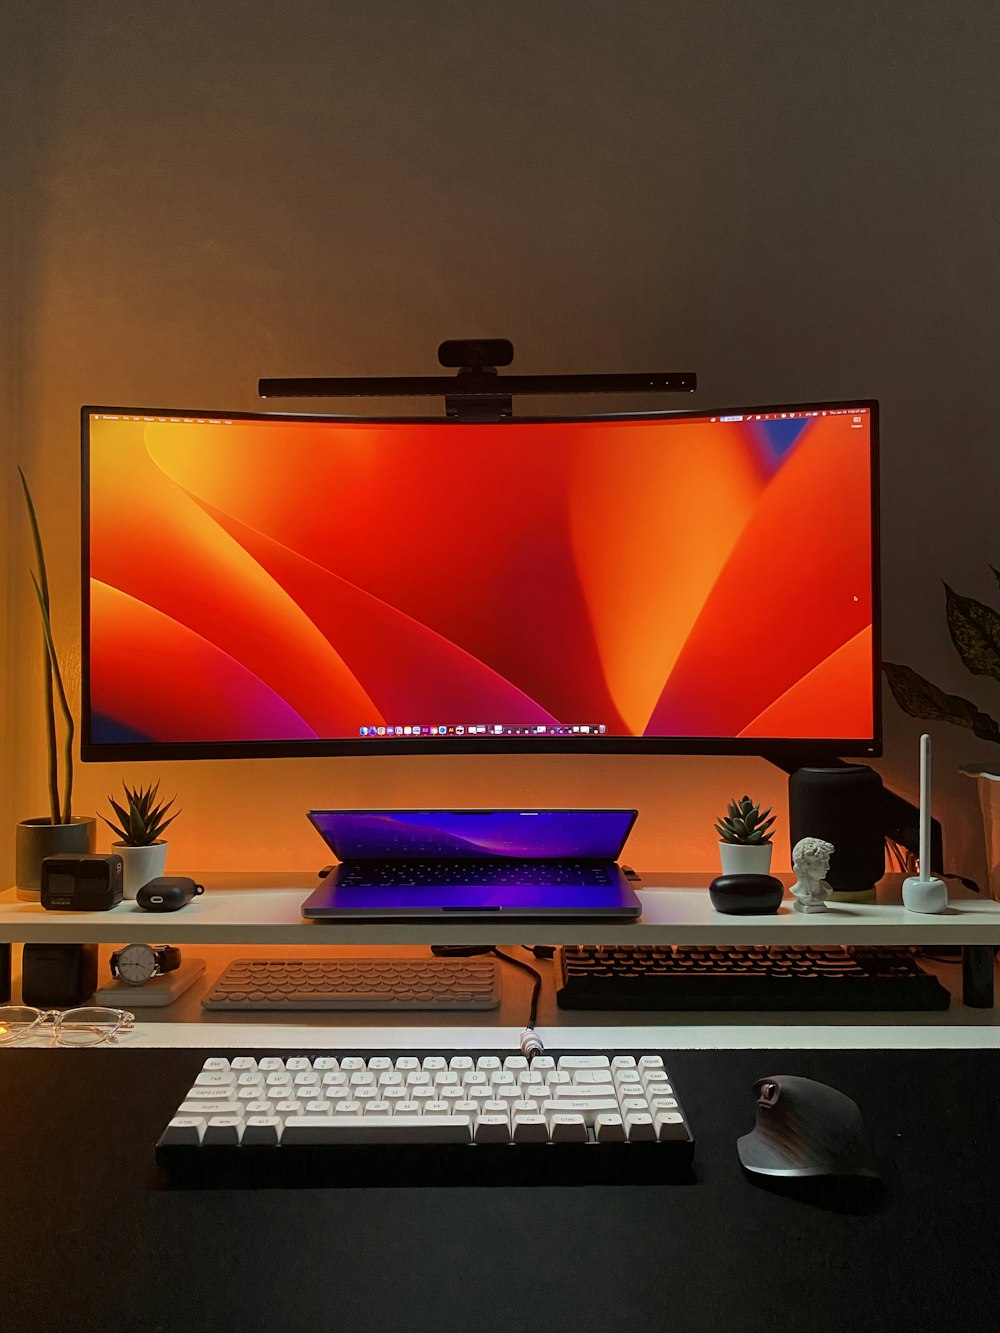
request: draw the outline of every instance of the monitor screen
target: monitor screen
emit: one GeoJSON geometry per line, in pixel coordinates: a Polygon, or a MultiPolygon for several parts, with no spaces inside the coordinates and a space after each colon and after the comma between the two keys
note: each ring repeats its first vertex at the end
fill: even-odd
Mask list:
{"type": "Polygon", "coordinates": [[[862,402],[577,419],[523,419],[494,423],[86,408],[83,413],[83,757],[93,759],[483,750],[761,753],[791,747],[819,754],[877,754],[879,747],[875,476],[877,404],[862,402]]]}

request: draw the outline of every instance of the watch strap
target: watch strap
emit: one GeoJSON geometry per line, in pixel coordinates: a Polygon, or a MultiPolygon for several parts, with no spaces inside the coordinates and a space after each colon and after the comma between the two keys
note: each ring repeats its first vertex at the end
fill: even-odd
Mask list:
{"type": "Polygon", "coordinates": [[[156,956],[158,967],[158,973],[161,974],[179,969],[181,962],[181,952],[179,946],[169,945],[154,946],[154,952],[156,956]]]}

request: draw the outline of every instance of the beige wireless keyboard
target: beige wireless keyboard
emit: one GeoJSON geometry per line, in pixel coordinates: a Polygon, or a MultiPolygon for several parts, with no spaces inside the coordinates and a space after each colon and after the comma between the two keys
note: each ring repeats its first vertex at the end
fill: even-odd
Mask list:
{"type": "Polygon", "coordinates": [[[496,1009],[500,1004],[501,984],[499,968],[493,959],[338,959],[318,958],[239,959],[230,964],[201,1003],[206,1010],[254,1011],[327,1010],[433,1010],[472,1011],[496,1009]]]}

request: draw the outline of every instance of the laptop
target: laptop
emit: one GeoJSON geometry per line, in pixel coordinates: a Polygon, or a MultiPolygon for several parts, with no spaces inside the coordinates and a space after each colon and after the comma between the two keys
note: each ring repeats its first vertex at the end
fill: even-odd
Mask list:
{"type": "Polygon", "coordinates": [[[436,810],[309,810],[308,817],[339,861],[304,904],[301,913],[305,919],[346,921],[357,920],[607,919],[638,918],[642,908],[617,860],[638,814],[636,810],[436,810]]]}

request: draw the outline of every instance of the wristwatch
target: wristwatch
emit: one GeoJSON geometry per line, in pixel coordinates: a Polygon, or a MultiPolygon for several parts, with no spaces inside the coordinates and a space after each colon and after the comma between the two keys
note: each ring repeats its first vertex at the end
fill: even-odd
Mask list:
{"type": "Polygon", "coordinates": [[[136,943],[115,951],[111,956],[110,965],[112,976],[123,981],[128,985],[139,986],[145,984],[154,977],[178,969],[181,962],[181,952],[177,946],[169,945],[150,946],[146,944],[136,943]]]}

